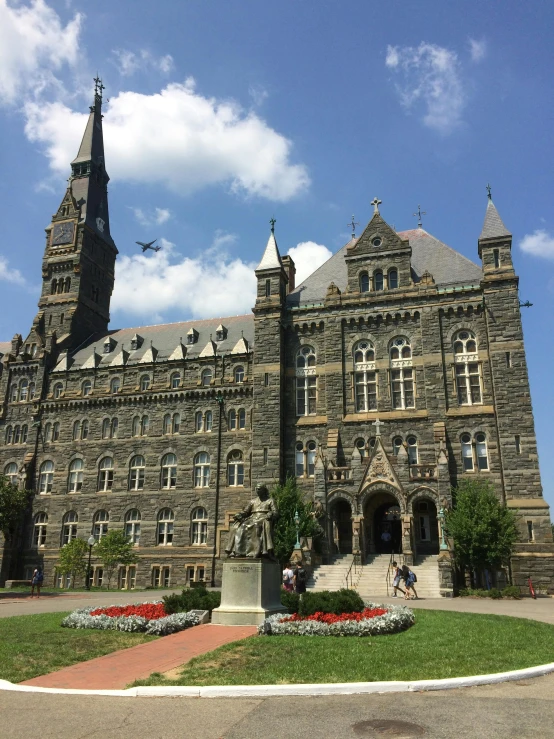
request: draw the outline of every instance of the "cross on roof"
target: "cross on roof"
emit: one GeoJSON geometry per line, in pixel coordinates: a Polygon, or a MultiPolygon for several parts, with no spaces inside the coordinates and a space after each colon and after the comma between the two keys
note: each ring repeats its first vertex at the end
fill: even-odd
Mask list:
{"type": "Polygon", "coordinates": [[[271,232],[274,233],[275,229],[276,218],[271,218],[269,222],[271,226],[271,232]]]}
{"type": "Polygon", "coordinates": [[[371,202],[370,204],[373,205],[374,209],[374,214],[379,214],[379,205],[383,202],[376,197],[371,202]]]}
{"type": "Polygon", "coordinates": [[[491,187],[489,183],[488,185],[487,183],[486,188],[488,195],[488,199],[491,200],[492,198],[491,191],[491,187]]]}
{"type": "Polygon", "coordinates": [[[102,97],[102,91],[103,89],[104,91],[105,87],[102,83],[102,81],[99,77],[97,73],[97,75],[94,79],[95,87],[94,93],[95,91],[95,96],[102,97]]]}
{"type": "Polygon", "coordinates": [[[376,437],[380,437],[381,436],[380,427],[385,422],[380,421],[377,417],[375,421],[372,425],[376,427],[376,437]]]}
{"type": "Polygon", "coordinates": [[[418,203],[418,208],[417,212],[413,214],[414,217],[418,217],[418,228],[422,228],[422,215],[427,215],[425,211],[421,211],[421,207],[418,203]]]}
{"type": "Polygon", "coordinates": [[[360,224],[354,220],[355,216],[353,215],[352,214],[352,219],[348,226],[351,226],[352,230],[352,239],[356,238],[355,237],[355,226],[360,224]]]}

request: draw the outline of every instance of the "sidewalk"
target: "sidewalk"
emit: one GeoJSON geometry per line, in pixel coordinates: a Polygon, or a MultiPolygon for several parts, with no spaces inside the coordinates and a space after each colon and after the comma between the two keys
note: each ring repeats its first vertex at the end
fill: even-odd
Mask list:
{"type": "Polygon", "coordinates": [[[122,650],[65,668],[58,671],[22,682],[21,684],[41,687],[83,689],[121,689],[138,679],[145,679],[153,672],[165,672],[178,667],[194,657],[213,650],[222,645],[254,635],[257,631],[256,626],[224,626],[208,624],[202,624],[148,643],[122,650]]]}

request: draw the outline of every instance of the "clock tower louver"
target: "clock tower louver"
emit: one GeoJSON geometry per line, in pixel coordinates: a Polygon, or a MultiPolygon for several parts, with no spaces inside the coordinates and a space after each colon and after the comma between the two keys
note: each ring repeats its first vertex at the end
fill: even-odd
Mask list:
{"type": "Polygon", "coordinates": [[[33,323],[31,334],[26,342],[70,351],[95,333],[106,331],[109,321],[109,305],[114,283],[114,268],[117,250],[110,233],[107,186],[109,179],[105,166],[102,121],[102,82],[96,77],[94,100],[77,156],[71,163],[71,172],[66,192],[58,209],[46,230],[46,244],[42,267],[42,291],[39,303],[39,311],[33,323]]]}

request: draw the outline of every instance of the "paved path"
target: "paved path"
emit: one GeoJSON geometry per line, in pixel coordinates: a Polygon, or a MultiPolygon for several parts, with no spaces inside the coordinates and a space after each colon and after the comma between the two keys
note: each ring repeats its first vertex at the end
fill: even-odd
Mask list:
{"type": "Polygon", "coordinates": [[[251,636],[257,632],[256,626],[226,626],[203,624],[163,638],[70,666],[49,674],[28,680],[21,684],[45,687],[83,689],[123,689],[135,680],[147,678],[153,672],[166,672],[179,666],[196,656],[206,653],[224,644],[251,636]]]}

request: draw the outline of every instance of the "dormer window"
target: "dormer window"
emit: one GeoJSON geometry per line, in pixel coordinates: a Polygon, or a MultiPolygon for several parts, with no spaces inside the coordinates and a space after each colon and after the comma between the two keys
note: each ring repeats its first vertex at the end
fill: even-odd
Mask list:
{"type": "Polygon", "coordinates": [[[198,339],[198,332],[193,328],[191,328],[187,333],[187,344],[191,345],[196,343],[198,339]]]}
{"type": "Polygon", "coordinates": [[[227,330],[223,325],[219,325],[217,329],[216,330],[216,341],[220,342],[225,340],[227,336],[227,330]]]}
{"type": "Polygon", "coordinates": [[[143,338],[137,334],[136,334],[132,337],[131,342],[131,350],[134,351],[140,348],[143,342],[143,338]]]}
{"type": "Polygon", "coordinates": [[[115,343],[113,339],[109,338],[104,342],[103,348],[103,352],[104,354],[108,354],[112,352],[115,346],[115,343]]]}

